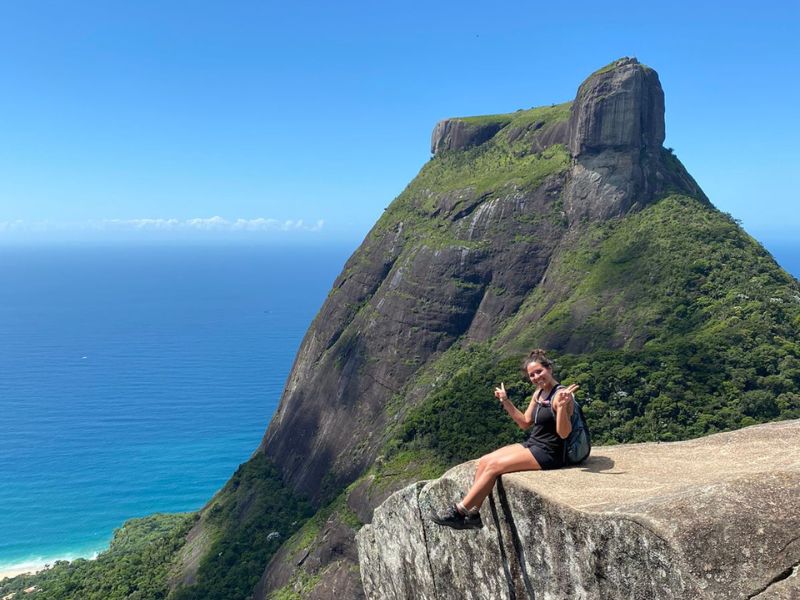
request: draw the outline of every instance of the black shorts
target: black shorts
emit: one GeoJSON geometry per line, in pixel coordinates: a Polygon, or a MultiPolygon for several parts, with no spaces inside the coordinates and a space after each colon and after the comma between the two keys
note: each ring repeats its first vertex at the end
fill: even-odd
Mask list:
{"type": "Polygon", "coordinates": [[[528,440],[522,443],[523,446],[529,449],[534,458],[540,466],[542,470],[548,470],[557,469],[563,467],[564,465],[563,457],[546,449],[534,444],[533,444],[528,440]]]}

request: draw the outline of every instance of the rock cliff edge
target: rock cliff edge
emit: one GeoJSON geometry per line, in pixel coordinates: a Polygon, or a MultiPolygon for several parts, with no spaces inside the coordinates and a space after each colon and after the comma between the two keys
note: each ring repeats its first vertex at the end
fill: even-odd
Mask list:
{"type": "Polygon", "coordinates": [[[575,599],[730,598],[787,599],[800,597],[800,420],[752,427],[684,442],[635,444],[596,448],[590,460],[582,466],[556,471],[504,475],[481,510],[485,527],[477,531],[456,531],[434,525],[427,516],[432,508],[440,508],[460,497],[469,485],[474,469],[473,463],[462,464],[433,481],[416,483],[394,494],[375,511],[372,524],[363,527],[357,537],[361,574],[368,599],[476,599],[499,598],[575,599]]]}

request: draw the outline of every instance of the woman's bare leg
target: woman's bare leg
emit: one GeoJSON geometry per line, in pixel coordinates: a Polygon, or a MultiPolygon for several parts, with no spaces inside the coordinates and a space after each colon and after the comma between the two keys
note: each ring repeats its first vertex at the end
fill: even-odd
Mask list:
{"type": "Polygon", "coordinates": [[[503,457],[511,446],[505,446],[488,454],[484,455],[478,460],[475,474],[473,479],[473,483],[479,479],[488,465],[497,459],[503,457]]]}
{"type": "Polygon", "coordinates": [[[541,470],[540,466],[533,456],[529,449],[519,444],[515,444],[502,448],[482,457],[479,461],[474,482],[471,488],[462,500],[462,504],[468,509],[479,508],[485,499],[491,492],[497,477],[505,473],[533,470],[541,470]]]}

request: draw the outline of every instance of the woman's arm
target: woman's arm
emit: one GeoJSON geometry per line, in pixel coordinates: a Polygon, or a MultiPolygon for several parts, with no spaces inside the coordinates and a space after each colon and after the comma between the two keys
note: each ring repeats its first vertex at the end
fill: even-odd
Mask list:
{"type": "Polygon", "coordinates": [[[557,391],[555,398],[552,403],[553,409],[556,414],[556,432],[562,439],[566,439],[572,431],[571,420],[574,409],[574,392],[580,387],[576,384],[573,384],[568,387],[557,391]]]}
{"type": "Polygon", "coordinates": [[[531,397],[529,404],[524,414],[524,425],[520,425],[523,429],[527,429],[531,427],[534,421],[534,414],[535,408],[537,404],[536,396],[536,392],[534,392],[531,397]]]}
{"type": "Polygon", "coordinates": [[[532,423],[533,399],[524,415],[508,398],[503,383],[501,383],[501,387],[495,388],[495,396],[500,401],[502,406],[517,424],[520,428],[525,429],[529,428],[532,423]]]}

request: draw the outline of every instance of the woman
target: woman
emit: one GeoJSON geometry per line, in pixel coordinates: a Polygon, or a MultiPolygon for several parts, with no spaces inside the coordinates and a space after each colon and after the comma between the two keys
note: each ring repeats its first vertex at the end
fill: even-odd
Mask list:
{"type": "Polygon", "coordinates": [[[458,529],[470,529],[483,527],[479,509],[486,497],[490,494],[496,480],[501,474],[522,471],[548,470],[563,467],[565,439],[570,435],[575,392],[579,386],[575,384],[566,387],[560,386],[553,376],[553,365],[542,349],[532,351],[523,368],[536,388],[525,413],[520,412],[508,399],[503,382],[494,392],[502,406],[522,429],[533,428],[529,437],[524,443],[509,445],[483,456],[479,459],[473,485],[462,500],[442,513],[430,516],[437,524],[458,529]]]}

